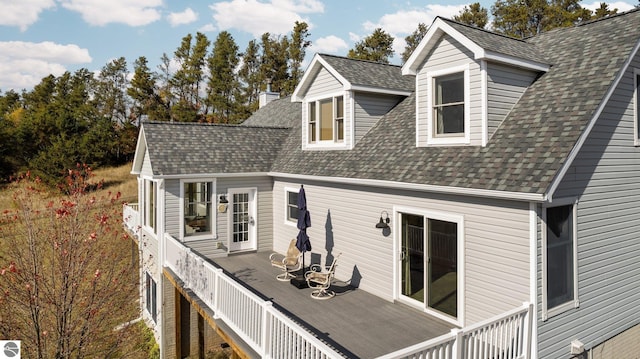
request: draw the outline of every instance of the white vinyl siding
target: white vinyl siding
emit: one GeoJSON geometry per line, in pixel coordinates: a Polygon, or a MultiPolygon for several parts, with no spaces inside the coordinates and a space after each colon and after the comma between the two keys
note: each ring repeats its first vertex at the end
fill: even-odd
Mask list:
{"type": "MultiPolygon", "coordinates": [[[[272,181],[269,177],[243,177],[241,178],[216,178],[216,194],[215,207],[217,207],[221,195],[228,193],[229,189],[236,188],[257,188],[257,216],[256,221],[257,231],[257,251],[271,251],[273,238],[272,181]]],[[[218,236],[215,240],[205,240],[189,241],[189,246],[197,251],[206,257],[216,257],[226,255],[229,241],[228,234],[229,225],[228,221],[230,208],[224,213],[216,213],[216,228],[214,229],[218,236]],[[218,248],[218,242],[222,244],[223,248],[218,248]]]]}
{"type": "MultiPolygon", "coordinates": [[[[569,343],[577,337],[588,349],[640,322],[637,314],[637,305],[640,301],[640,260],[640,242],[637,237],[640,224],[640,149],[634,145],[635,129],[633,99],[634,89],[633,68],[640,68],[640,55],[636,55],[631,67],[623,77],[582,148],[564,177],[553,197],[579,197],[579,205],[577,209],[579,289],[580,308],[553,317],[545,322],[538,322],[540,358],[569,357],[569,343]]],[[[541,290],[541,277],[539,272],[538,285],[541,290]]]]}
{"type": "MultiPolygon", "coordinates": [[[[352,96],[350,91],[345,91],[343,84],[338,81],[331,73],[324,68],[321,68],[318,73],[312,80],[307,92],[303,94],[304,98],[302,105],[302,119],[303,123],[302,132],[302,149],[318,149],[322,150],[333,149],[350,149],[353,145],[351,139],[352,138],[353,108],[352,96]],[[311,102],[316,102],[316,111],[319,112],[320,103],[322,100],[339,97],[343,97],[344,108],[343,127],[343,138],[336,141],[321,141],[320,132],[321,118],[316,116],[315,127],[318,133],[315,137],[315,142],[310,138],[309,111],[311,102]]],[[[335,121],[333,125],[335,128],[335,121]]]]}
{"type": "Polygon", "coordinates": [[[479,62],[473,59],[473,54],[450,36],[444,35],[419,70],[416,78],[417,84],[416,94],[417,108],[417,144],[421,147],[429,145],[429,120],[432,116],[430,106],[432,93],[431,89],[432,85],[430,82],[435,74],[439,75],[461,71],[461,67],[467,67],[467,72],[465,94],[468,103],[465,108],[469,120],[468,139],[459,144],[481,145],[483,136],[483,113],[482,93],[487,90],[482,88],[481,72],[479,62]]]}
{"type": "Polygon", "coordinates": [[[355,140],[354,144],[357,144],[358,142],[381,117],[386,114],[404,98],[400,96],[383,95],[379,94],[357,92],[354,94],[355,118],[355,140]]]}
{"type": "Polygon", "coordinates": [[[145,151],[141,169],[140,176],[151,176],[153,175],[152,168],[148,151],[145,151]]]}
{"type": "Polygon", "coordinates": [[[488,136],[489,140],[493,134],[531,83],[535,80],[538,73],[505,65],[493,63],[487,63],[487,102],[488,136]]]}
{"type": "MultiPolygon", "coordinates": [[[[313,250],[307,256],[307,263],[317,257],[323,264],[330,249],[332,255],[342,252],[336,274],[337,278],[343,280],[355,279],[359,283],[359,288],[388,300],[394,300],[394,231],[397,225],[393,219],[390,224],[392,234],[386,237],[380,229],[374,228],[383,210],[393,214],[393,207],[408,207],[431,211],[446,212],[464,217],[465,250],[464,274],[465,324],[472,324],[516,307],[529,299],[529,210],[528,203],[513,202],[421,193],[417,192],[376,189],[369,191],[360,186],[340,185],[333,183],[323,186],[316,183],[304,183],[312,225],[308,230],[313,250]]],[[[275,220],[274,239],[274,251],[285,252],[289,241],[297,236],[297,228],[284,224],[285,188],[297,188],[301,184],[276,180],[274,187],[274,216],[281,216],[275,220]]]]}

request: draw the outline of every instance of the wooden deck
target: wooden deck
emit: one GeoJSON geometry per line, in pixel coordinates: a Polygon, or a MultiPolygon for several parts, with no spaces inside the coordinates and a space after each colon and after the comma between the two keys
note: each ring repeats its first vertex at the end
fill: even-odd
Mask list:
{"type": "Polygon", "coordinates": [[[266,299],[271,299],[278,308],[332,346],[338,349],[348,358],[373,358],[448,333],[454,326],[408,306],[383,300],[362,290],[356,289],[338,280],[334,281],[333,290],[337,293],[335,297],[328,300],[317,300],[310,298],[310,288],[299,289],[289,283],[276,280],[275,276],[281,272],[276,268],[271,267],[268,257],[269,253],[248,253],[210,260],[238,279],[242,283],[266,299]]]}

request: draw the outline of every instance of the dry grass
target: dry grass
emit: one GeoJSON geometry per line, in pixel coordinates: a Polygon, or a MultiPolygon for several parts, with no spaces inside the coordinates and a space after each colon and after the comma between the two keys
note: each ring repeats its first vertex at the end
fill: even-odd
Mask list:
{"type": "MultiPolygon", "coordinates": [[[[130,174],[131,164],[127,164],[117,167],[112,167],[99,169],[93,172],[94,176],[92,182],[98,182],[103,181],[103,188],[114,193],[121,192],[121,201],[130,203],[137,202],[137,184],[136,177],[130,174]]],[[[10,209],[13,204],[11,186],[0,189],[0,212],[5,209],[10,209]]],[[[43,205],[49,200],[57,194],[52,190],[52,194],[47,197],[40,198],[39,202],[43,205]]]]}

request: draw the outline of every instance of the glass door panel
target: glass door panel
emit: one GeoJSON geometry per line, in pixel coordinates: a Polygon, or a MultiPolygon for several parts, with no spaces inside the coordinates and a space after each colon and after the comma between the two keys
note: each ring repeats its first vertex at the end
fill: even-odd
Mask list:
{"type": "Polygon", "coordinates": [[[237,251],[255,249],[256,245],[256,235],[254,214],[256,206],[253,202],[255,197],[255,191],[252,190],[248,192],[244,191],[236,191],[230,190],[230,200],[229,207],[231,208],[230,215],[230,251],[237,251]]]}
{"type": "Polygon", "coordinates": [[[427,278],[428,282],[428,306],[453,317],[457,316],[457,223],[432,219],[428,219],[428,241],[429,247],[428,274],[427,278]]]}
{"type": "Polygon", "coordinates": [[[424,258],[424,220],[422,216],[406,214],[402,214],[401,255],[402,260],[401,265],[401,291],[402,295],[423,303],[424,303],[424,279],[425,275],[424,258]]]}

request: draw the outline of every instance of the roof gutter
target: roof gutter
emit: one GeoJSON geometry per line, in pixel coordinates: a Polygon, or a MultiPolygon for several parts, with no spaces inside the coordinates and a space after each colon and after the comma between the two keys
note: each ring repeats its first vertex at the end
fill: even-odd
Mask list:
{"type": "Polygon", "coordinates": [[[301,180],[310,180],[344,184],[386,188],[448,194],[488,198],[504,199],[529,202],[544,202],[547,200],[546,195],[542,194],[490,190],[467,188],[421,184],[392,181],[336,177],[316,176],[274,172],[269,172],[269,176],[301,180]]]}
{"type": "Polygon", "coordinates": [[[243,172],[239,173],[210,173],[188,174],[171,174],[165,175],[161,174],[151,176],[155,179],[198,179],[221,178],[228,178],[249,177],[253,177],[270,176],[270,174],[266,172],[243,172]]]}

